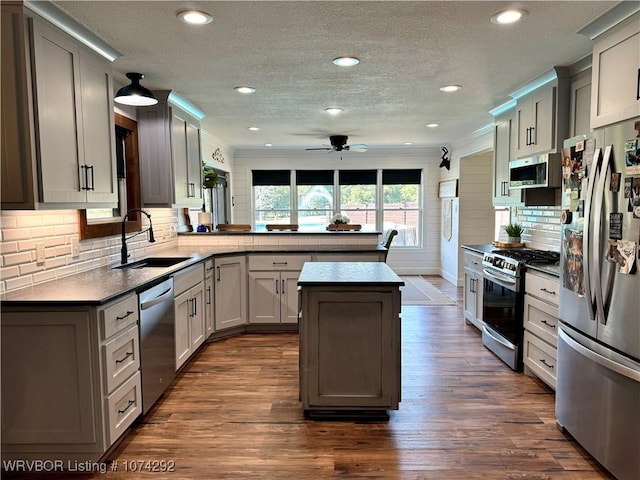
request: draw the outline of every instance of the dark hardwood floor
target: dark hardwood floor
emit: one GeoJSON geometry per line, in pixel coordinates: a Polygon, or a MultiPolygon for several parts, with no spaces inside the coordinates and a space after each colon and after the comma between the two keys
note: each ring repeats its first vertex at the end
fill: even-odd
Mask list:
{"type": "Polygon", "coordinates": [[[510,479],[545,480],[550,479],[583,480],[611,478],[578,444],[555,427],[554,392],[538,380],[510,370],[482,345],[478,330],[462,321],[462,291],[436,276],[427,278],[459,302],[457,306],[435,307],[402,307],[402,400],[399,410],[390,412],[389,422],[317,421],[305,420],[298,397],[298,347],[296,334],[255,334],[238,336],[206,345],[184,370],[160,402],[128,434],[112,457],[117,463],[118,471],[75,478],[232,479],[323,479],[334,478],[473,480],[510,479]],[[176,465],[173,473],[132,473],[133,464],[150,460],[171,461],[176,465]]]}

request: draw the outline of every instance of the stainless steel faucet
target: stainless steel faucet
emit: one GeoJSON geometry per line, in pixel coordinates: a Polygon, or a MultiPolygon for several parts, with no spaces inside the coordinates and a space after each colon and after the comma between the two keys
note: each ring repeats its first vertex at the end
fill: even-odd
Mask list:
{"type": "Polygon", "coordinates": [[[151,244],[155,242],[154,234],[151,219],[151,215],[145,211],[141,209],[132,209],[127,211],[122,220],[121,233],[121,265],[127,264],[129,254],[128,253],[126,242],[127,239],[134,237],[142,233],[149,232],[148,240],[151,244]],[[140,232],[135,233],[127,238],[126,235],[126,221],[129,215],[135,212],[139,212],[143,214],[148,218],[149,222],[149,228],[140,232]]]}

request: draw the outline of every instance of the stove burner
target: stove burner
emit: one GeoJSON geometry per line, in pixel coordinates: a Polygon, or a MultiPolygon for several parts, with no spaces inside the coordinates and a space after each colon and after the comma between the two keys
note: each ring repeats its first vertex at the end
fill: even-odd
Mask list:
{"type": "Polygon", "coordinates": [[[532,264],[555,264],[559,263],[560,257],[560,253],[558,252],[532,249],[509,249],[507,250],[493,250],[492,253],[501,256],[511,258],[523,263],[532,264]]]}

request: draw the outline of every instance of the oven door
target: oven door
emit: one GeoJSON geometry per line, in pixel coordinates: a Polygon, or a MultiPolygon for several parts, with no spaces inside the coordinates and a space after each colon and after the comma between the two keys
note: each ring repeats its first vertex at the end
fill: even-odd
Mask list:
{"type": "Polygon", "coordinates": [[[483,325],[482,332],[483,344],[515,371],[522,370],[522,347],[523,327],[522,323],[523,307],[523,297],[519,278],[505,275],[485,267],[483,285],[483,325]]]}

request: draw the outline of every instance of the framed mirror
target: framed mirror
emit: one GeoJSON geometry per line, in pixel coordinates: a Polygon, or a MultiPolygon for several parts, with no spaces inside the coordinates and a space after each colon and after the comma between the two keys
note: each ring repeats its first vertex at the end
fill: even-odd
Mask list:
{"type": "MultiPolygon", "coordinates": [[[[78,211],[79,223],[79,234],[80,240],[84,240],[112,236],[121,234],[122,218],[128,209],[142,208],[140,185],[140,173],[138,155],[138,139],[137,122],[125,116],[115,113],[114,117],[116,134],[116,154],[118,178],[118,207],[113,209],[86,209],[78,211]]],[[[140,231],[142,227],[141,215],[137,212],[128,218],[125,227],[127,233],[140,231]]]]}

